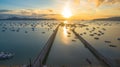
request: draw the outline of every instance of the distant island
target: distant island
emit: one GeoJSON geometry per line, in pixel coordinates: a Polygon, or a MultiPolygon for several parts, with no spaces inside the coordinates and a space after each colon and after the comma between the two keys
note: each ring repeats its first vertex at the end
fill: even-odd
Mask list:
{"type": "MultiPolygon", "coordinates": [[[[0,20],[67,20],[64,18],[60,16],[62,15],[56,14],[43,14],[36,16],[25,16],[21,15],[9,14],[0,14],[0,20]],[[49,17],[48,18],[48,16],[49,16],[49,17]],[[57,18],[58,17],[60,18],[57,18]]],[[[91,21],[120,21],[120,17],[111,17],[107,18],[102,18],[94,19],[91,21]]],[[[80,20],[82,19],[78,19],[74,18],[71,20],[80,20]]],[[[85,21],[85,20],[84,19],[84,21],[85,21]]]]}
{"type": "Polygon", "coordinates": [[[54,18],[26,18],[14,17],[10,17],[12,18],[0,19],[1,20],[57,20],[54,18]]]}
{"type": "Polygon", "coordinates": [[[0,20],[66,20],[64,18],[60,18],[62,17],[58,14],[41,14],[37,16],[29,16],[23,15],[9,14],[0,14],[0,20]],[[58,17],[59,15],[60,19],[56,18],[57,15],[58,17]]]}
{"type": "MultiPolygon", "coordinates": [[[[64,20],[66,19],[62,19],[50,18],[27,18],[15,17],[9,17],[11,18],[1,19],[0,20],[64,20]]],[[[111,18],[107,18],[97,19],[92,20],[94,21],[120,21],[120,17],[109,17],[111,18]]]]}
{"type": "Polygon", "coordinates": [[[97,19],[93,19],[96,21],[120,21],[120,17],[111,17],[109,18],[105,18],[97,19]]]}

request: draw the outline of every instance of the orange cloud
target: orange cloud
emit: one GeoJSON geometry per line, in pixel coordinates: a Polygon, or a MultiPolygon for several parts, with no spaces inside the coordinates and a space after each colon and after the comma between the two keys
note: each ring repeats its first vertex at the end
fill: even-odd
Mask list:
{"type": "Polygon", "coordinates": [[[103,5],[106,4],[111,4],[120,3],[120,0],[87,0],[93,2],[96,4],[97,8],[98,7],[103,4],[103,5]]]}
{"type": "Polygon", "coordinates": [[[102,4],[105,0],[95,0],[96,5],[97,7],[102,4]]]}
{"type": "Polygon", "coordinates": [[[80,3],[80,0],[74,0],[74,4],[77,5],[81,4],[80,3]]]}

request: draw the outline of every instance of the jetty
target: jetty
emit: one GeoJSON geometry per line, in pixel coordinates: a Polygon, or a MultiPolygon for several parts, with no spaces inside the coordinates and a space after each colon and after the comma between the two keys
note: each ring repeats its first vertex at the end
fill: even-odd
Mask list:
{"type": "Polygon", "coordinates": [[[106,66],[111,67],[117,67],[115,63],[113,62],[112,61],[109,57],[109,59],[104,56],[100,53],[93,47],[90,45],[92,44],[90,44],[82,37],[76,32],[75,33],[75,29],[72,30],[72,31],[78,38],[84,45],[85,47],[89,49],[89,52],[90,50],[92,54],[98,59],[106,65],[106,66]]]}
{"type": "Polygon", "coordinates": [[[46,60],[48,55],[53,43],[58,30],[59,26],[60,25],[58,25],[55,30],[54,30],[52,35],[50,37],[45,45],[39,54],[33,62],[33,63],[28,66],[30,67],[43,67],[44,64],[46,60]]]}

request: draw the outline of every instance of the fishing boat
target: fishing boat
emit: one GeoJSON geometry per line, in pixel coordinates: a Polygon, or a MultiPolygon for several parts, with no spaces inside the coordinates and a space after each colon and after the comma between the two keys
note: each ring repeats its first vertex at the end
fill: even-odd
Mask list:
{"type": "Polygon", "coordinates": [[[12,58],[14,55],[13,53],[5,52],[0,52],[0,60],[3,60],[12,58]]]}

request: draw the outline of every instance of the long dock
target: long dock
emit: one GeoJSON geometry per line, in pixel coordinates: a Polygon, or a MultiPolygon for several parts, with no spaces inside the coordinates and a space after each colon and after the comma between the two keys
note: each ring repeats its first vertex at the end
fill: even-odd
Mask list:
{"type": "Polygon", "coordinates": [[[53,43],[58,30],[59,26],[59,24],[56,29],[55,29],[53,33],[50,37],[45,45],[42,50],[39,54],[37,58],[34,60],[33,64],[31,64],[31,67],[43,67],[43,63],[45,62],[50,50],[53,43]]]}
{"type": "Polygon", "coordinates": [[[82,37],[77,33],[76,33],[74,29],[72,31],[78,38],[84,45],[84,46],[90,50],[96,57],[109,67],[117,67],[114,62],[111,62],[113,61],[105,57],[101,54],[93,47],[90,45],[92,44],[90,44],[82,37]]]}

